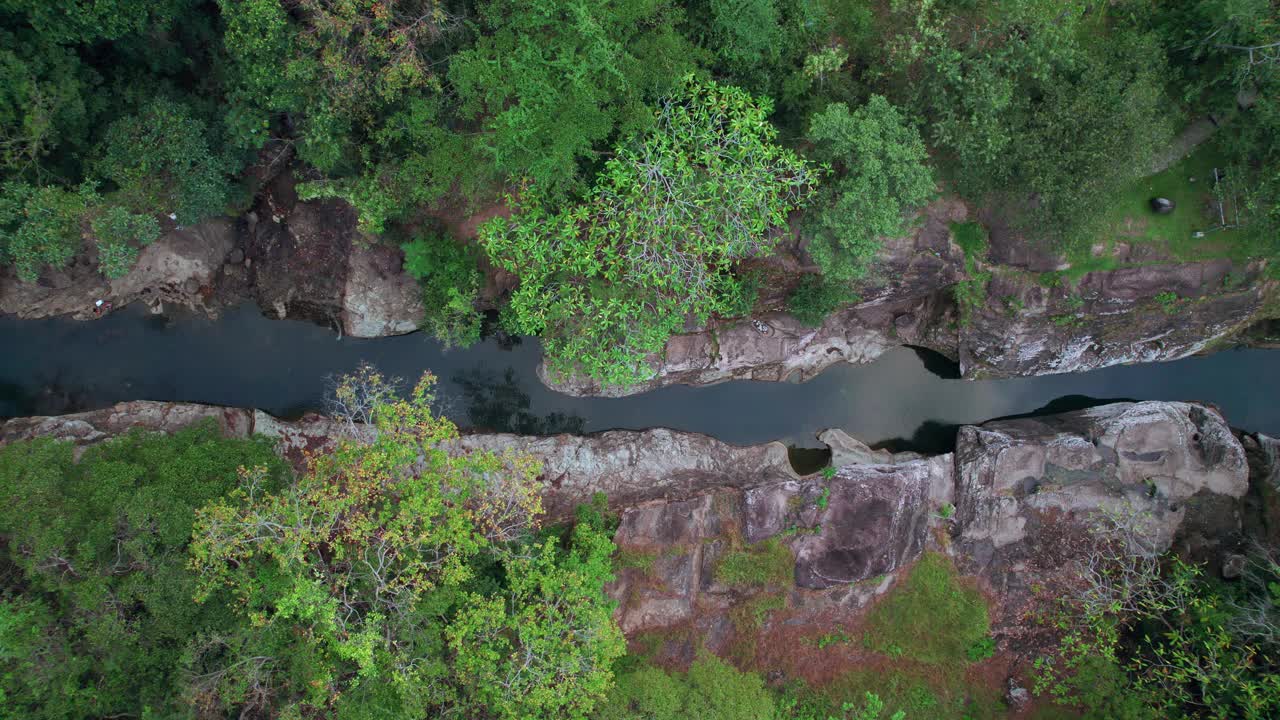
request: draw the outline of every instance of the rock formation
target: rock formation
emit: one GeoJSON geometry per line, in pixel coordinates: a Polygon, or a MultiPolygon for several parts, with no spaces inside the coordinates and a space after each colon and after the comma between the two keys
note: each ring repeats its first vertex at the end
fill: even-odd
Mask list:
{"type": "MultiPolygon", "coordinates": [[[[896,574],[927,549],[948,553],[993,596],[993,623],[998,632],[1015,626],[1040,587],[1057,587],[1071,577],[1071,566],[1096,538],[1091,528],[1104,518],[1142,518],[1133,528],[1149,551],[1160,552],[1174,545],[1204,554],[1228,546],[1240,529],[1249,481],[1280,520],[1280,443],[1264,436],[1236,437],[1215,409],[1192,403],[1141,402],[1113,404],[1064,414],[992,422],[959,429],[955,452],[931,457],[875,451],[838,431],[823,433],[839,469],[832,475],[796,476],[780,443],[738,447],[701,435],[664,430],[612,431],[586,436],[467,435],[458,440],[456,449],[525,450],[542,461],[548,511],[556,519],[602,491],[621,515],[616,541],[626,562],[611,591],[619,601],[619,622],[628,633],[688,626],[715,647],[733,638],[733,615],[766,597],[789,623],[813,623],[850,615],[893,585],[896,574]],[[716,571],[728,553],[757,552],[761,547],[782,553],[787,562],[785,584],[766,595],[723,583],[716,571]]],[[[296,461],[334,441],[344,428],[319,415],[285,422],[261,412],[197,405],[133,402],[94,412],[50,418],[22,418],[0,423],[0,443],[44,435],[90,445],[134,427],[167,432],[209,419],[233,436],[265,435],[277,439],[281,453],[296,461]]]]}

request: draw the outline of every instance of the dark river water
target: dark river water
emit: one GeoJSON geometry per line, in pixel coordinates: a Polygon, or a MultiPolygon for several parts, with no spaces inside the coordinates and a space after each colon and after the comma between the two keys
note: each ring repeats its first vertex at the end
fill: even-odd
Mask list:
{"type": "Polygon", "coordinates": [[[468,349],[443,352],[435,342],[422,334],[372,340],[340,339],[330,330],[310,324],[266,319],[253,306],[228,311],[216,322],[193,316],[152,317],[133,307],[96,322],[0,319],[0,417],[72,412],[132,399],[198,402],[257,408],[285,417],[320,407],[328,376],[353,370],[363,360],[411,381],[427,369],[438,375],[448,411],[462,426],[525,432],[586,431],[660,426],[705,433],[736,444],[778,440],[801,446],[816,446],[815,432],[836,426],[869,443],[933,451],[946,450],[954,440],[954,424],[973,423],[1004,416],[1078,407],[1110,399],[1200,400],[1220,406],[1233,426],[1280,435],[1280,351],[1243,350],[1161,364],[1109,368],[1088,373],[988,381],[956,380],[953,367],[935,354],[898,349],[865,366],[840,365],[805,383],[730,382],[703,388],[671,387],[624,399],[572,398],[545,389],[534,375],[540,349],[533,339],[505,349],[492,339],[468,349]]]}

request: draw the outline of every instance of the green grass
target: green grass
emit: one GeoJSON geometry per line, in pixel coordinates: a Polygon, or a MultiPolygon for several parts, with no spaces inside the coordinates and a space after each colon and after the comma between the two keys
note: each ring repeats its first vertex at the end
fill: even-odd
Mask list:
{"type": "Polygon", "coordinates": [[[635,569],[647,574],[651,573],[657,557],[655,552],[626,548],[619,548],[615,555],[613,563],[616,571],[627,568],[635,569]]]}
{"type": "Polygon", "coordinates": [[[794,572],[794,558],[789,548],[776,538],[770,538],[752,546],[744,548],[733,548],[727,551],[716,567],[715,574],[716,580],[733,588],[758,588],[770,586],[786,587],[792,585],[794,572]]]}
{"type": "Polygon", "coordinates": [[[978,262],[984,261],[989,248],[987,231],[980,223],[972,222],[965,223],[951,223],[950,227],[954,241],[964,253],[966,269],[972,272],[978,262]]]}
{"type": "Polygon", "coordinates": [[[786,595],[780,592],[757,595],[750,600],[736,604],[730,613],[730,618],[738,632],[746,633],[763,628],[771,613],[786,608],[786,595]]]}
{"type": "Polygon", "coordinates": [[[960,247],[964,254],[964,262],[967,279],[959,282],[954,286],[954,294],[960,312],[961,324],[967,324],[972,314],[984,304],[987,298],[987,286],[992,276],[991,271],[980,271],[981,264],[985,262],[989,246],[987,230],[980,224],[975,222],[969,223],[950,223],[953,241],[960,247]]]}
{"type": "MultiPolygon", "coordinates": [[[[1116,197],[1114,202],[1104,215],[1101,227],[1105,229],[1100,238],[1110,245],[1116,241],[1152,243],[1179,260],[1194,260],[1212,257],[1240,257],[1248,254],[1248,247],[1240,243],[1242,233],[1232,230],[1210,232],[1200,239],[1192,236],[1197,231],[1206,231],[1220,223],[1214,202],[1213,167],[1225,168],[1225,159],[1213,142],[1202,145],[1190,155],[1163,172],[1136,181],[1116,197]],[[1148,202],[1155,197],[1164,197],[1175,201],[1175,210],[1167,215],[1157,215],[1151,211],[1148,202]]],[[[1077,260],[1084,258],[1072,258],[1073,270],[1077,260]]]]}
{"type": "Polygon", "coordinates": [[[987,608],[984,599],[978,591],[959,584],[956,572],[946,557],[936,553],[925,553],[904,581],[869,612],[866,628],[866,644],[874,650],[928,664],[944,664],[962,667],[967,663],[970,647],[988,636],[990,626],[987,608]]]}
{"type": "MultiPolygon", "coordinates": [[[[904,664],[899,667],[853,670],[819,690],[799,691],[808,707],[817,709],[826,704],[833,715],[844,702],[861,700],[867,692],[874,693],[885,703],[885,711],[880,717],[888,717],[901,710],[908,720],[994,720],[1005,718],[1007,710],[1002,701],[1000,688],[972,686],[958,668],[940,672],[932,668],[904,664]]],[[[819,712],[814,717],[829,717],[819,712]]]]}

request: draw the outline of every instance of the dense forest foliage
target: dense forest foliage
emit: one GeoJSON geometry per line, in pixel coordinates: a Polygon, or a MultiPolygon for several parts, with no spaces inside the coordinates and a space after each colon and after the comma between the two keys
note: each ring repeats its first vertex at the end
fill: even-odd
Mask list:
{"type": "Polygon", "coordinates": [[[168,436],[137,431],[91,448],[77,461],[72,444],[42,439],[0,447],[0,717],[20,718],[340,717],[345,718],[489,717],[514,719],[583,717],[606,695],[623,642],[602,587],[610,576],[613,547],[603,513],[585,508],[572,525],[537,527],[541,510],[536,463],[520,453],[447,453],[442,444],[457,436],[452,424],[432,414],[432,378],[426,376],[407,399],[393,399],[380,375],[367,373],[346,380],[338,395],[365,408],[351,434],[296,476],[263,440],[225,439],[212,423],[168,436]]]}
{"type": "Polygon", "coordinates": [[[0,259],[28,283],[86,253],[108,278],[127,274],[140,249],[168,229],[247,209],[267,166],[290,154],[305,198],[340,197],[354,205],[367,238],[410,245],[408,269],[421,279],[430,303],[425,326],[448,343],[472,342],[480,335],[475,264],[483,252],[522,280],[502,317],[507,330],[543,334],[552,367],[623,385],[646,377],[645,358],[686,322],[748,313],[756,290],[740,264],[769,254],[788,233],[798,233],[823,276],[803,282],[793,305],[810,323],[853,296],[849,283],[873,273],[880,238],[909,231],[913,214],[939,193],[956,193],[1027,230],[1028,241],[1063,249],[1091,242],[1110,201],[1145,174],[1188,122],[1210,113],[1231,123],[1214,148],[1231,181],[1237,225],[1228,240],[1236,256],[1272,257],[1279,247],[1280,12],[1271,0],[1070,0],[604,0],[59,0],[0,0],[0,259]],[[484,228],[478,245],[417,229],[424,212],[445,205],[477,210],[498,202],[516,213],[484,228]]]}

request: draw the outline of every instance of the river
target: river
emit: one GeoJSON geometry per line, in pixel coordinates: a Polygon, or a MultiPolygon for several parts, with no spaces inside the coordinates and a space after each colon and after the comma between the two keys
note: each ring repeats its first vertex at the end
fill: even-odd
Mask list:
{"type": "Polygon", "coordinates": [[[807,383],[729,382],[702,388],[676,386],[621,399],[572,398],[547,390],[534,375],[540,352],[536,340],[526,339],[507,350],[491,339],[470,348],[445,351],[423,334],[368,340],[338,338],[331,330],[307,323],[267,319],[252,305],[227,310],[217,322],[195,315],[152,316],[136,305],[94,322],[0,318],[0,417],[73,412],[135,399],[196,402],[258,408],[286,417],[321,407],[327,377],[352,370],[365,360],[387,373],[412,379],[429,369],[438,376],[447,411],[463,426],[532,432],[638,429],[659,426],[704,433],[738,444],[777,440],[803,447],[816,447],[816,432],[836,426],[869,443],[932,451],[947,450],[954,440],[954,425],[1052,409],[1068,409],[1112,399],[1200,400],[1220,406],[1233,426],[1280,435],[1280,350],[1238,350],[1168,363],[1110,368],[1086,373],[986,381],[960,380],[942,357],[905,348],[891,351],[869,365],[837,365],[807,383]]]}

